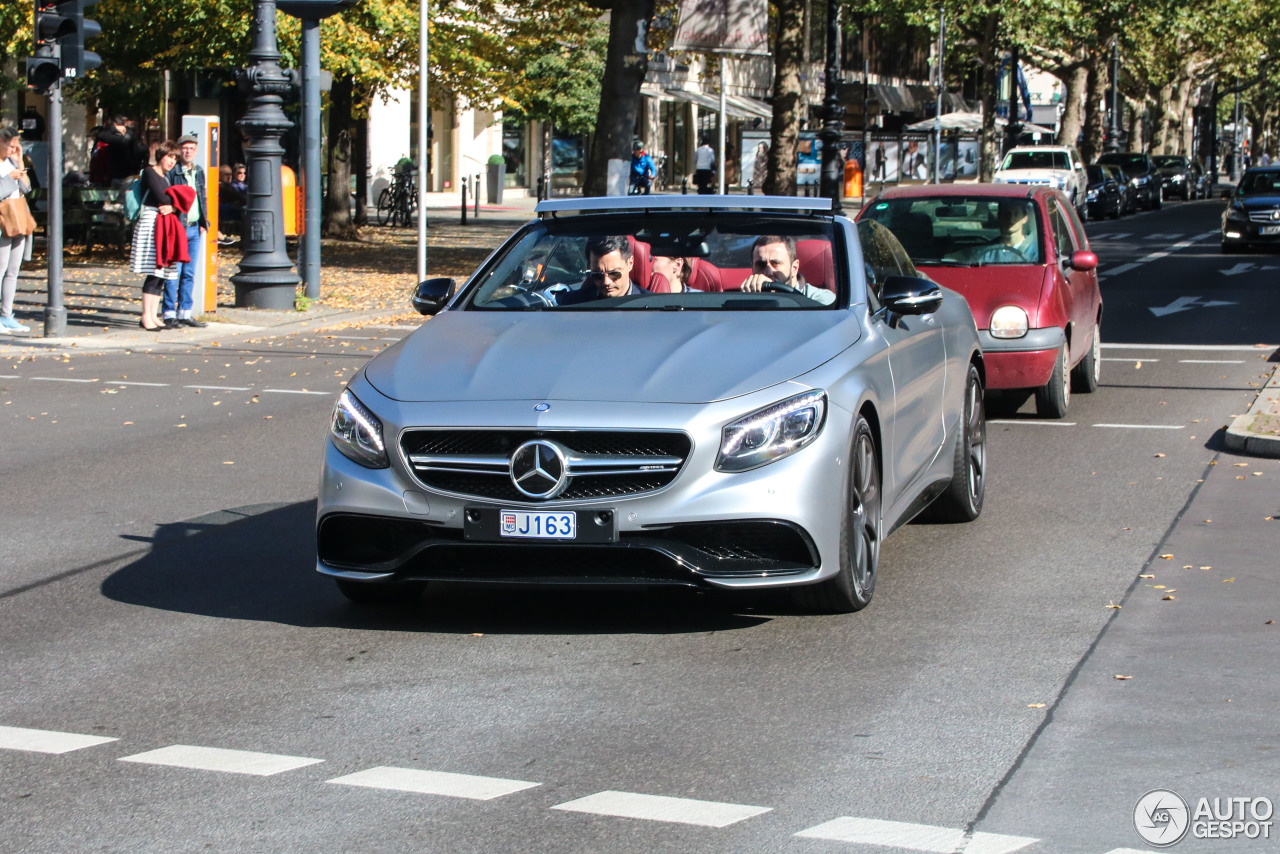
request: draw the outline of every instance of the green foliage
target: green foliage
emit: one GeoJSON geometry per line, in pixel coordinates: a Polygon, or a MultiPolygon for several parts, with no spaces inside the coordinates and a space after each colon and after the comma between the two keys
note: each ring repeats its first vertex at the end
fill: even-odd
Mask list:
{"type": "Polygon", "coordinates": [[[508,115],[523,119],[549,120],[558,128],[569,133],[584,133],[594,129],[605,65],[607,36],[602,32],[587,38],[582,47],[557,46],[529,60],[524,67],[523,80],[503,102],[508,115]]]}

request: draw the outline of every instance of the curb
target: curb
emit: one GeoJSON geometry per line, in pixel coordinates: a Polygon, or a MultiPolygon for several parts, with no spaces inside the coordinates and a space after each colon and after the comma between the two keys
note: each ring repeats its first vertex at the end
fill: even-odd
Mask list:
{"type": "Polygon", "coordinates": [[[1248,412],[1237,417],[1227,429],[1226,447],[1231,450],[1264,457],[1280,458],[1280,374],[1280,368],[1274,368],[1269,380],[1259,392],[1248,412]]]}

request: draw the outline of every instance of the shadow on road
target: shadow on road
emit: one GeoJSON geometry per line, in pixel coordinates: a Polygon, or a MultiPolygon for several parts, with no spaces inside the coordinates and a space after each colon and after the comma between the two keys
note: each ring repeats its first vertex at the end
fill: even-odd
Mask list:
{"type": "Polygon", "coordinates": [[[112,574],[102,583],[101,592],[112,600],[145,607],[226,619],[272,622],[298,626],[417,632],[508,634],[665,634],[750,628],[770,620],[768,616],[738,613],[746,601],[699,594],[685,589],[621,589],[614,591],[538,590],[432,583],[421,600],[390,608],[361,607],[349,603],[330,580],[315,573],[314,501],[278,506],[249,516],[243,508],[161,528],[153,540],[155,547],[143,557],[112,574]]]}

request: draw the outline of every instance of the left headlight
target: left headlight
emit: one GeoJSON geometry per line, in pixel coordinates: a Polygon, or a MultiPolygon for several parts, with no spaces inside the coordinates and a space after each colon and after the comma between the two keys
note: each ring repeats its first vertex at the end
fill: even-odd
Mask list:
{"type": "Polygon", "coordinates": [[[715,467],[717,471],[738,472],[749,470],[788,456],[811,443],[820,433],[825,420],[826,392],[812,391],[803,393],[751,413],[725,426],[722,433],[722,441],[715,467]]]}
{"type": "Polygon", "coordinates": [[[358,464],[371,468],[384,468],[389,466],[389,460],[385,449],[382,422],[348,390],[344,390],[335,405],[331,420],[330,435],[334,445],[342,454],[358,464]]]}

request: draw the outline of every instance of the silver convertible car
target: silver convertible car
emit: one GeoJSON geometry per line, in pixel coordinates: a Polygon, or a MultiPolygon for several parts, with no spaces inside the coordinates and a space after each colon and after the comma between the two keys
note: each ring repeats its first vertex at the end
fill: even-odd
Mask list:
{"type": "Polygon", "coordinates": [[[460,287],[446,278],[421,283],[413,302],[431,320],[369,362],[340,396],[333,412],[320,483],[317,521],[318,569],[361,604],[405,601],[433,581],[536,585],[676,585],[719,590],[772,589],[792,591],[804,608],[824,612],[854,612],[872,601],[882,538],[924,511],[942,521],[969,521],[980,515],[985,487],[984,365],[973,318],[964,298],[919,275],[892,233],[876,222],[853,223],[823,199],[690,195],[548,201],[460,287]]]}

